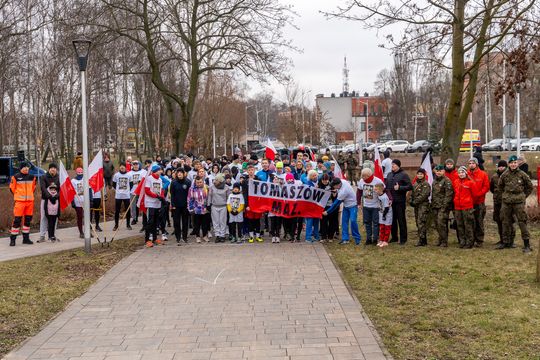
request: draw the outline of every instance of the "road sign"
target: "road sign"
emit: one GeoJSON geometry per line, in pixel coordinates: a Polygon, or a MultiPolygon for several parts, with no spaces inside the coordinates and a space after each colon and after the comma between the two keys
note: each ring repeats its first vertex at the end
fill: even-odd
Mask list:
{"type": "Polygon", "coordinates": [[[504,126],[503,131],[504,136],[511,138],[514,138],[516,134],[516,125],[513,123],[509,123],[504,126]]]}

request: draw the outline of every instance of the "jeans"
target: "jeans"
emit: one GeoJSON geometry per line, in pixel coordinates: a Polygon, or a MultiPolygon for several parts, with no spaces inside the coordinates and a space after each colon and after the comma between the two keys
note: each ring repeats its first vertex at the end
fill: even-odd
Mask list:
{"type": "Polygon", "coordinates": [[[366,243],[378,242],[379,238],[379,209],[377,208],[363,207],[363,220],[366,230],[366,243]]]}
{"type": "Polygon", "coordinates": [[[359,232],[357,220],[358,212],[358,206],[353,206],[348,208],[344,207],[342,213],[342,242],[349,242],[349,221],[350,223],[351,230],[352,232],[352,236],[358,246],[361,241],[361,236],[359,232]]]}
{"type": "Polygon", "coordinates": [[[316,218],[306,218],[306,241],[312,241],[312,235],[316,241],[320,241],[319,233],[319,229],[320,219],[316,218]]]}
{"type": "Polygon", "coordinates": [[[177,241],[181,239],[185,241],[187,240],[188,226],[188,220],[189,214],[186,206],[179,208],[175,208],[173,211],[173,218],[174,230],[177,241]]]}

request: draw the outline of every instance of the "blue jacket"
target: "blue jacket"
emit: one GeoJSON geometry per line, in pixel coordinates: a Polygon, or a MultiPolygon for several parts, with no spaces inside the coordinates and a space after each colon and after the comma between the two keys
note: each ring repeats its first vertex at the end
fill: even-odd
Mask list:
{"type": "Polygon", "coordinates": [[[186,179],[176,180],[172,181],[169,188],[171,197],[171,206],[178,208],[187,208],[188,205],[187,200],[189,189],[191,186],[190,180],[186,179]]]}
{"type": "Polygon", "coordinates": [[[272,170],[266,170],[268,171],[262,170],[261,170],[257,172],[256,175],[260,181],[262,181],[267,182],[271,180],[270,175],[274,173],[272,170]]]}

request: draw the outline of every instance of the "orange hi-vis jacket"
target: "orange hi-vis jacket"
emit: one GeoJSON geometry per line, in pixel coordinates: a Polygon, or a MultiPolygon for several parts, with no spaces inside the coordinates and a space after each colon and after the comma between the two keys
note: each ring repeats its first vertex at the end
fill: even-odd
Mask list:
{"type": "Polygon", "coordinates": [[[36,186],[36,180],[34,176],[30,174],[17,173],[12,177],[10,185],[10,190],[14,196],[14,201],[34,201],[34,193],[36,186]]]}

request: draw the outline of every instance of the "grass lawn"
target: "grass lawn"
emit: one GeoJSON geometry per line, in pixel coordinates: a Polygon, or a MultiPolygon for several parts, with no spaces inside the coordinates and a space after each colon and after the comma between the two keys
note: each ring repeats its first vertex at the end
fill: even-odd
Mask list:
{"type": "Polygon", "coordinates": [[[530,225],[533,254],[523,255],[520,248],[522,244],[518,230],[517,249],[497,251],[492,248],[497,240],[490,212],[486,218],[486,243],[482,249],[461,250],[457,248],[455,236],[450,237],[450,247],[445,249],[433,246],[436,237],[433,232],[429,237],[430,247],[416,248],[415,226],[409,223],[409,242],[405,247],[393,244],[382,250],[375,246],[340,246],[334,242],[326,247],[377,329],[390,353],[397,359],[540,359],[540,284],[534,282],[536,267],[536,254],[540,237],[540,225],[530,225]]]}
{"type": "Polygon", "coordinates": [[[71,301],[80,296],[100,277],[123,258],[129,255],[142,246],[142,237],[135,237],[114,242],[108,249],[97,244],[93,247],[93,256],[85,256],[83,249],[70,250],[51,254],[26,258],[0,263],[0,358],[27,338],[34,335],[52,318],[64,309],[71,301]]]}

